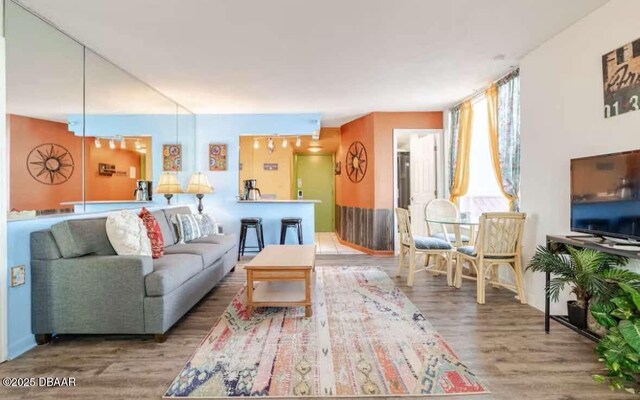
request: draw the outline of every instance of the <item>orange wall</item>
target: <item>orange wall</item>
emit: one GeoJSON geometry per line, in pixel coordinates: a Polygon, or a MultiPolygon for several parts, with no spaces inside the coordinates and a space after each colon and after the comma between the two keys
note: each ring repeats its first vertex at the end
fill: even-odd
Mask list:
{"type": "Polygon", "coordinates": [[[443,129],[443,112],[374,112],[341,126],[341,143],[336,155],[336,160],[342,162],[342,174],[336,177],[336,205],[377,209],[386,208],[393,208],[394,179],[393,174],[393,129],[443,129]],[[366,147],[369,163],[364,179],[358,183],[351,182],[346,173],[346,151],[353,141],[361,141],[366,147]]]}
{"type": "Polygon", "coordinates": [[[393,144],[393,129],[443,129],[443,112],[373,112],[374,127],[373,130],[374,134],[375,148],[376,171],[375,180],[375,208],[393,208],[394,204],[394,184],[393,167],[394,163],[393,144]]]}
{"type": "Polygon", "coordinates": [[[88,137],[85,142],[86,154],[86,201],[99,200],[134,200],[135,180],[140,178],[140,153],[130,149],[121,149],[117,147],[114,149],[110,149],[107,141],[103,139],[101,148],[95,148],[93,137],[88,137]],[[115,174],[111,176],[105,176],[99,175],[99,163],[114,164],[117,171],[123,171],[126,175],[121,175],[115,174]],[[132,165],[136,168],[136,173],[135,178],[129,178],[129,169],[132,165]]]}
{"type": "Polygon", "coordinates": [[[35,210],[69,208],[73,206],[60,206],[61,202],[82,200],[82,138],[76,136],[67,130],[67,124],[15,115],[8,115],[9,146],[10,152],[10,210],[35,210]],[[70,153],[74,161],[75,167],[72,175],[66,182],[56,185],[48,185],[38,182],[29,174],[26,164],[26,160],[31,150],[37,146],[46,143],[54,143],[65,147],[70,153]]]}
{"type": "Polygon", "coordinates": [[[345,206],[367,208],[374,208],[375,202],[375,173],[376,165],[374,145],[374,123],[373,114],[369,114],[341,126],[341,143],[336,154],[336,161],[342,162],[342,170],[341,175],[336,175],[336,205],[345,206]],[[355,183],[348,178],[346,164],[346,156],[349,146],[356,141],[362,142],[366,149],[369,161],[365,175],[361,182],[355,183]]]}

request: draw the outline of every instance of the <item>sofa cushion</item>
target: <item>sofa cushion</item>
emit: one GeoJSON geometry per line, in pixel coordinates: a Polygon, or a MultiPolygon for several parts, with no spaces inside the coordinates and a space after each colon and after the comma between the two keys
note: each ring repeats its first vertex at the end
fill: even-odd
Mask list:
{"type": "Polygon", "coordinates": [[[162,210],[152,211],[151,213],[157,221],[163,236],[163,246],[166,247],[175,244],[173,230],[173,228],[169,221],[168,221],[164,211],[162,210]]]}
{"type": "Polygon", "coordinates": [[[131,211],[127,210],[123,210],[109,213],[106,224],[107,236],[118,255],[129,255],[152,256],[151,245],[146,228],[141,218],[131,211]]]}
{"type": "Polygon", "coordinates": [[[200,231],[202,237],[218,234],[218,228],[217,224],[211,215],[204,213],[206,214],[194,214],[195,219],[198,223],[200,231]]]}
{"type": "MultiPolygon", "coordinates": [[[[185,206],[175,207],[163,209],[170,228],[172,234],[173,240],[171,244],[176,244],[178,241],[178,234],[175,226],[172,221],[173,221],[173,216],[177,214],[188,214],[192,213],[192,209],[185,206]]],[[[165,242],[167,239],[165,236],[165,242]]]]}
{"type": "Polygon", "coordinates": [[[420,236],[414,236],[414,241],[416,249],[427,250],[449,250],[453,248],[449,243],[444,240],[432,237],[420,236]]]}
{"type": "Polygon", "coordinates": [[[157,220],[147,209],[143,207],[138,215],[142,221],[145,226],[147,231],[147,235],[150,241],[152,257],[155,258],[160,258],[164,253],[164,242],[162,232],[159,224],[157,220]]]}
{"type": "Polygon", "coordinates": [[[200,243],[204,243],[215,244],[219,245],[225,249],[225,253],[232,249],[237,245],[237,240],[236,235],[232,234],[225,234],[223,235],[215,235],[203,237],[190,242],[191,244],[200,243]]]}
{"type": "Polygon", "coordinates": [[[53,225],[51,231],[62,256],[62,257],[67,258],[79,257],[90,254],[103,255],[116,255],[116,252],[112,246],[107,235],[106,228],[106,218],[99,218],[97,219],[76,219],[66,220],[53,225]]]}
{"type": "Polygon", "coordinates": [[[31,260],[53,260],[61,258],[62,256],[53,236],[51,230],[34,231],[30,235],[30,244],[31,260]]]}
{"type": "Polygon", "coordinates": [[[204,264],[204,268],[208,268],[218,260],[225,255],[228,250],[225,246],[221,245],[206,243],[197,243],[189,242],[191,243],[178,244],[165,248],[165,254],[189,254],[198,255],[201,257],[204,264]]]}
{"type": "Polygon", "coordinates": [[[162,296],[171,292],[179,287],[203,270],[202,258],[200,256],[191,254],[165,254],[163,257],[153,260],[153,272],[149,274],[145,277],[145,287],[147,296],[162,296]]]}
{"type": "Polygon", "coordinates": [[[203,236],[200,229],[200,225],[194,214],[176,214],[172,216],[172,221],[175,225],[178,233],[178,243],[186,243],[203,236]]]}

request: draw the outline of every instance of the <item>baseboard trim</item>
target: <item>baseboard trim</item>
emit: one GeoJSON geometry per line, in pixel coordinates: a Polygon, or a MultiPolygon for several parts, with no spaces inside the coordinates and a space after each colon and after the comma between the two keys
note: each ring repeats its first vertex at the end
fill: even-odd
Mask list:
{"type": "Polygon", "coordinates": [[[19,356],[36,347],[37,345],[35,341],[35,337],[32,335],[28,335],[10,344],[8,350],[8,360],[12,360],[19,356]]]}
{"type": "Polygon", "coordinates": [[[373,250],[347,241],[341,238],[338,232],[335,231],[336,237],[341,244],[346,246],[373,256],[393,256],[395,251],[387,250],[373,250]]]}

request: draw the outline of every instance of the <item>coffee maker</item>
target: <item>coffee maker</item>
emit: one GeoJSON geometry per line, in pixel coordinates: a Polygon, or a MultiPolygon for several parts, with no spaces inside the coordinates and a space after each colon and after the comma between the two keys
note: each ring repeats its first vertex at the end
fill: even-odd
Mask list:
{"type": "Polygon", "coordinates": [[[243,200],[259,200],[260,198],[260,191],[256,186],[257,182],[258,181],[254,179],[250,179],[248,180],[244,180],[244,187],[243,200]]]}
{"type": "Polygon", "coordinates": [[[152,181],[140,180],[136,180],[136,188],[134,191],[134,199],[137,201],[152,201],[152,181]]]}

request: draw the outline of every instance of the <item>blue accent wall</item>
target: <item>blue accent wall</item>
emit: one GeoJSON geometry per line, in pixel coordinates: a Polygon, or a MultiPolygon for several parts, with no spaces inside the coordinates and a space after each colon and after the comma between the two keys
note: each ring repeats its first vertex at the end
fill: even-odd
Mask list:
{"type": "MultiPolygon", "coordinates": [[[[279,238],[279,219],[284,216],[298,215],[307,221],[313,221],[313,204],[240,204],[236,202],[239,174],[239,135],[244,134],[309,134],[320,129],[320,114],[309,114],[247,115],[198,115],[194,118],[184,115],[177,118],[172,115],[135,115],[119,116],[99,115],[87,116],[87,135],[140,135],[149,134],[153,136],[153,177],[156,182],[161,172],[161,149],[163,143],[173,143],[177,141],[183,144],[183,172],[179,175],[184,188],[193,170],[206,172],[210,182],[215,187],[215,193],[206,195],[204,199],[205,211],[214,215],[223,226],[226,232],[235,233],[239,232],[239,219],[243,216],[263,216],[265,226],[265,242],[276,243],[279,238]],[[228,170],[223,172],[208,172],[208,143],[228,143],[228,170]]],[[[31,232],[46,228],[64,219],[83,218],[83,214],[21,221],[8,222],[8,268],[22,264],[26,265],[26,284],[8,289],[8,358],[14,358],[34,347],[35,343],[31,328],[31,301],[29,236],[31,232]]],[[[313,243],[313,223],[303,224],[305,243],[313,243]]],[[[70,116],[71,128],[81,133],[81,116],[70,116]]],[[[179,203],[194,204],[195,198],[191,195],[183,194],[178,197],[179,203]]],[[[164,198],[156,195],[154,200],[155,206],[164,204],[164,198]]],[[[288,235],[291,241],[294,235],[288,235]]]]}

